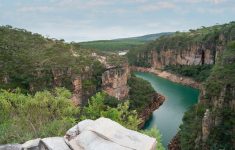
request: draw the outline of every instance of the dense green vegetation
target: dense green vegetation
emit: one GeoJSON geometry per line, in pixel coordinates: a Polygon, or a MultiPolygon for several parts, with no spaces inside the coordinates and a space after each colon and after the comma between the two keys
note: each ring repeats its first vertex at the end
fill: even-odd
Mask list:
{"type": "Polygon", "coordinates": [[[153,34],[137,37],[126,38],[110,40],[102,40],[98,41],[82,42],[78,44],[82,47],[80,48],[91,49],[106,52],[115,52],[132,49],[132,48],[141,46],[142,45],[150,41],[152,41],[164,35],[167,35],[172,34],[167,32],[165,33],[153,34]]]}
{"type": "Polygon", "coordinates": [[[165,149],[162,144],[161,142],[162,140],[161,139],[161,135],[159,131],[160,130],[158,130],[155,128],[150,128],[152,129],[142,131],[142,133],[143,133],[152,137],[155,137],[157,140],[158,141],[156,150],[165,150],[165,149]]]}
{"type": "Polygon", "coordinates": [[[113,120],[117,122],[130,129],[137,130],[141,120],[139,119],[136,111],[134,110],[129,111],[129,102],[127,101],[123,103],[118,104],[118,106],[116,107],[112,107],[105,105],[104,101],[106,96],[106,94],[102,93],[97,93],[96,95],[92,97],[89,101],[88,106],[83,108],[82,117],[82,119],[88,118],[91,119],[96,119],[100,117],[101,116],[112,119],[113,120]]]}
{"type": "Polygon", "coordinates": [[[180,127],[180,146],[182,150],[189,150],[196,149],[196,146],[199,150],[201,145],[195,145],[195,140],[200,132],[201,132],[201,124],[202,118],[204,114],[205,110],[205,106],[200,104],[197,105],[192,107],[184,114],[183,120],[183,124],[180,127]]]}
{"type": "Polygon", "coordinates": [[[128,84],[130,88],[129,94],[130,100],[130,109],[134,109],[140,112],[150,104],[153,99],[154,93],[155,95],[155,90],[153,88],[150,83],[143,79],[136,77],[134,76],[136,75],[132,75],[130,79],[128,80],[128,84]]]}
{"type": "MultiPolygon", "coordinates": [[[[75,107],[72,103],[71,99],[71,94],[68,90],[61,88],[57,88],[52,92],[46,91],[38,92],[34,95],[28,95],[22,94],[19,89],[14,92],[9,92],[5,90],[0,90],[0,144],[11,143],[21,143],[31,139],[41,137],[59,136],[63,136],[68,129],[72,127],[76,123],[84,119],[96,119],[102,116],[113,120],[132,130],[138,130],[138,126],[141,121],[138,117],[137,112],[129,109],[129,101],[121,103],[116,106],[111,107],[105,104],[105,99],[110,99],[110,97],[103,93],[98,93],[90,99],[88,105],[82,108],[82,112],[78,107],[75,107]]],[[[143,131],[148,135],[156,138],[160,143],[161,139],[160,132],[156,129],[152,129],[151,131],[143,131]]],[[[163,147],[159,143],[158,148],[163,147]]]]}
{"type": "Polygon", "coordinates": [[[76,108],[71,102],[70,98],[71,94],[68,90],[62,89],[56,89],[51,93],[47,91],[38,92],[34,95],[28,95],[22,94],[19,89],[12,93],[1,89],[0,93],[0,144],[24,142],[31,139],[40,137],[57,136],[63,136],[67,129],[71,128],[76,122],[77,118],[76,118],[79,112],[79,108],[76,108]]]}
{"type": "Polygon", "coordinates": [[[215,65],[212,70],[211,74],[204,84],[205,90],[206,90],[206,94],[202,102],[198,104],[193,108],[186,112],[183,120],[183,125],[181,126],[180,135],[181,149],[194,149],[196,146],[199,150],[203,147],[205,149],[234,149],[234,138],[235,114],[233,106],[231,106],[231,102],[235,97],[233,93],[233,90],[235,86],[235,42],[230,42],[228,45],[226,50],[219,57],[215,65]],[[206,109],[209,109],[212,113],[212,118],[216,118],[220,117],[221,121],[218,125],[214,125],[209,135],[208,140],[204,143],[200,141],[196,145],[195,140],[201,133],[201,122],[202,118],[206,109]],[[222,97],[219,97],[222,92],[224,92],[223,102],[220,107],[213,104],[217,101],[222,97]]]}
{"type": "Polygon", "coordinates": [[[214,66],[212,65],[171,65],[167,66],[163,69],[165,70],[173,73],[176,74],[187,77],[191,77],[192,78],[196,81],[202,82],[206,80],[209,76],[212,68],[214,66]]]}

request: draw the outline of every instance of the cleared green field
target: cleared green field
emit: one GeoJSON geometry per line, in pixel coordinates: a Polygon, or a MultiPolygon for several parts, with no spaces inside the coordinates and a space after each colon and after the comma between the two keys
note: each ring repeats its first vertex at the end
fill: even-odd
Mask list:
{"type": "Polygon", "coordinates": [[[114,52],[118,51],[125,50],[141,45],[145,44],[146,43],[145,41],[131,40],[104,40],[100,41],[96,41],[86,42],[79,43],[81,47],[81,48],[90,49],[94,49],[100,51],[110,51],[114,52]]]}

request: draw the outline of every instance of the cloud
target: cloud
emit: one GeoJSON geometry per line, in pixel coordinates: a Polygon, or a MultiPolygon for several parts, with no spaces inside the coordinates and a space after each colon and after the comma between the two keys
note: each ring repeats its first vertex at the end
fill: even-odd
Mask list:
{"type": "Polygon", "coordinates": [[[225,10],[226,9],[220,8],[215,9],[211,8],[200,8],[196,9],[196,11],[203,14],[207,13],[214,14],[223,14],[225,10]]]}
{"type": "Polygon", "coordinates": [[[149,11],[156,11],[164,9],[171,9],[176,8],[176,7],[175,3],[163,1],[159,1],[161,2],[149,3],[143,4],[139,9],[139,10],[144,12],[149,11]]]}
{"type": "Polygon", "coordinates": [[[227,0],[208,0],[208,1],[213,3],[216,4],[222,3],[226,1],[227,0]]]}
{"type": "Polygon", "coordinates": [[[25,13],[32,12],[41,12],[46,13],[51,11],[55,9],[53,7],[45,6],[24,6],[19,8],[18,7],[18,12],[27,12],[25,13]]]}
{"type": "Polygon", "coordinates": [[[60,0],[55,4],[60,7],[70,8],[74,8],[89,9],[93,9],[97,8],[102,7],[113,4],[113,2],[108,0],[85,0],[87,1],[79,0],[60,0]]]}
{"type": "Polygon", "coordinates": [[[190,3],[194,4],[197,3],[209,3],[207,2],[211,3],[216,4],[222,3],[228,1],[226,0],[174,0],[177,2],[190,3]]]}

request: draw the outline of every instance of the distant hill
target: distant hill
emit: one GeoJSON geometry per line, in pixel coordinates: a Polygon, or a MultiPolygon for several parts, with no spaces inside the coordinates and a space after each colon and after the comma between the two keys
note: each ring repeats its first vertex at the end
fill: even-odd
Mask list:
{"type": "Polygon", "coordinates": [[[127,38],[115,39],[116,40],[131,40],[146,41],[152,41],[158,39],[159,37],[169,35],[173,33],[174,32],[163,32],[161,33],[151,34],[140,36],[127,38]]]}
{"type": "Polygon", "coordinates": [[[148,42],[153,41],[159,38],[159,37],[172,34],[173,33],[168,32],[164,32],[162,33],[152,34],[141,36],[136,37],[124,38],[109,40],[100,40],[96,41],[82,42],[78,44],[82,47],[81,48],[91,49],[104,52],[115,52],[130,49],[134,47],[140,46],[148,42]]]}

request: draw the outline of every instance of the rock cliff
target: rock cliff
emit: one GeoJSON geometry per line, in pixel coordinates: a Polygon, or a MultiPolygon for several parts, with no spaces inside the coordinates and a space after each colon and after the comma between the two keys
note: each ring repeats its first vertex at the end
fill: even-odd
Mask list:
{"type": "Polygon", "coordinates": [[[80,122],[76,125],[67,131],[66,135],[63,137],[52,137],[40,139],[41,138],[28,141],[23,144],[16,144],[0,145],[0,150],[20,150],[24,149],[24,150],[28,149],[39,150],[94,150],[134,150],[132,149],[139,150],[156,150],[156,146],[157,144],[156,139],[150,137],[135,131],[131,130],[125,128],[119,124],[109,119],[105,118],[100,118],[94,121],[92,120],[85,120],[80,122]]]}
{"type": "Polygon", "coordinates": [[[162,49],[148,51],[140,52],[137,57],[137,61],[142,62],[144,62],[153,68],[162,69],[166,66],[171,65],[195,65],[210,64],[214,64],[217,56],[217,53],[221,52],[224,48],[223,46],[217,46],[212,43],[212,44],[207,47],[208,46],[202,45],[190,45],[186,48],[180,50],[172,49],[166,49],[162,48],[162,49]]]}
{"type": "Polygon", "coordinates": [[[128,65],[124,65],[119,67],[114,67],[107,70],[102,74],[102,88],[104,92],[105,92],[111,96],[115,97],[120,100],[121,100],[127,97],[128,96],[129,88],[127,84],[127,81],[130,73],[128,65]]]}

